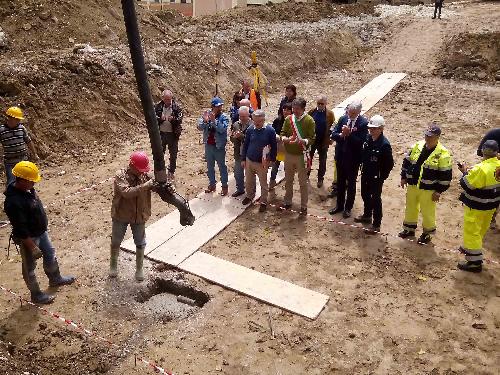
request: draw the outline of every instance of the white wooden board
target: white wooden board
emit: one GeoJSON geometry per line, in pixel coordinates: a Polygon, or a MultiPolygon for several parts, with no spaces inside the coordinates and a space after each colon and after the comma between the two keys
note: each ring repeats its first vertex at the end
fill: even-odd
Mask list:
{"type": "Polygon", "coordinates": [[[288,282],[224,260],[200,251],[194,254],[179,265],[179,268],[185,271],[201,277],[224,287],[252,297],[264,302],[277,306],[291,312],[315,320],[329,300],[329,296],[304,288],[288,282]]]}
{"type": "MultiPolygon", "coordinates": [[[[197,222],[208,212],[211,212],[211,216],[215,223],[219,222],[222,228],[213,235],[218,233],[241,214],[244,210],[243,205],[241,212],[236,211],[230,215],[224,212],[225,208],[232,205],[239,207],[244,197],[232,198],[230,195],[232,191],[235,191],[235,183],[234,176],[230,175],[228,183],[230,192],[229,196],[221,197],[219,193],[222,185],[218,184],[216,193],[207,194],[203,192],[189,201],[191,209],[196,218],[195,223],[193,227],[197,228],[196,235],[204,240],[200,246],[201,246],[213,237],[209,237],[206,230],[199,230],[201,222],[197,222]],[[216,207],[222,210],[216,212],[216,207]]],[[[179,214],[178,209],[174,211],[150,225],[146,229],[146,237],[147,243],[145,251],[146,255],[150,255],[153,260],[164,261],[156,258],[160,255],[156,255],[150,254],[154,251],[158,249],[164,254],[179,251],[187,256],[198,249],[193,251],[184,249],[180,250],[178,246],[182,246],[185,241],[184,237],[193,234],[189,227],[182,227],[179,222],[179,214]],[[170,251],[164,249],[162,245],[173,240],[176,237],[176,241],[170,247],[170,251]],[[187,233],[179,237],[177,235],[186,230],[187,233]]],[[[131,252],[135,252],[135,245],[132,237],[122,243],[121,248],[131,252]]],[[[284,179],[283,162],[277,176],[277,183],[284,179]]],[[[255,199],[260,198],[260,186],[257,182],[255,199]]],[[[203,219],[208,222],[211,219],[203,219]]],[[[269,170],[268,178],[271,176],[269,170]]],[[[177,256],[172,259],[179,259],[177,256]]]]}
{"type": "Polygon", "coordinates": [[[406,75],[405,73],[383,73],[376,77],[357,92],[346,99],[335,107],[333,109],[335,115],[335,119],[338,120],[345,112],[345,107],[353,101],[358,100],[363,103],[362,113],[365,113],[390,92],[406,75]]]}
{"type": "MultiPolygon", "coordinates": [[[[176,266],[210,240],[243,213],[248,206],[243,206],[241,203],[243,196],[236,199],[229,196],[223,197],[219,195],[213,195],[211,199],[209,208],[205,210],[204,214],[198,216],[193,226],[184,228],[176,233],[148,254],[147,257],[150,259],[163,262],[171,265],[176,266]]],[[[284,171],[281,169],[278,173],[277,178],[277,182],[281,181],[284,177],[284,171]]],[[[260,196],[260,185],[257,183],[255,200],[260,196]]],[[[269,170],[268,179],[270,174],[269,170]]]]}

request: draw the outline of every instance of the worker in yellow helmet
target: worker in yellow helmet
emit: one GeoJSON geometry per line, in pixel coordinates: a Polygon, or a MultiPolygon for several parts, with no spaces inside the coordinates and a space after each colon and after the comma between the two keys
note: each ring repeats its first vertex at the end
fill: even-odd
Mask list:
{"type": "Polygon", "coordinates": [[[54,248],[48,235],[48,219],[41,201],[34,188],[35,183],[39,182],[41,178],[38,167],[34,163],[27,161],[20,161],[13,167],[12,172],[15,177],[15,182],[9,185],[5,193],[4,210],[8,217],[12,226],[12,233],[15,243],[19,244],[22,260],[22,270],[23,278],[31,294],[31,302],[39,304],[47,304],[52,302],[55,297],[41,291],[35,273],[36,259],[43,257],[43,268],[49,280],[49,286],[54,287],[71,284],[76,280],[73,276],[61,276],[54,248]]]}
{"type": "Polygon", "coordinates": [[[459,262],[457,266],[461,270],[478,273],[482,271],[483,256],[482,251],[482,246],[483,238],[489,227],[493,215],[500,203],[500,160],[498,159],[499,145],[495,140],[486,140],[482,146],[483,161],[475,165],[469,171],[464,164],[459,164],[459,168],[463,174],[460,184],[464,191],[459,198],[464,204],[463,243],[459,250],[465,255],[465,262],[459,262]]]}
{"type": "Polygon", "coordinates": [[[28,148],[34,160],[39,160],[34,145],[25,128],[20,122],[25,119],[22,110],[18,107],[9,107],[6,112],[7,120],[6,125],[0,125],[0,142],[3,147],[5,172],[6,174],[6,185],[15,182],[15,177],[12,173],[12,168],[20,161],[28,159],[28,148]]]}

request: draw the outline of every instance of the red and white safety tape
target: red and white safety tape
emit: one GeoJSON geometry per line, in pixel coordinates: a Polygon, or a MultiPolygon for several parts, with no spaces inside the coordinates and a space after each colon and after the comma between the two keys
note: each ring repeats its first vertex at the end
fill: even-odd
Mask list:
{"type": "MultiPolygon", "coordinates": [[[[431,244],[422,244],[417,241],[417,239],[409,238],[404,239],[396,235],[390,233],[378,231],[372,231],[362,226],[350,223],[345,222],[340,220],[336,220],[330,217],[328,217],[307,213],[307,216],[323,221],[335,224],[337,224],[353,228],[374,234],[382,235],[416,244],[420,246],[427,247],[434,246],[431,244]]],[[[280,205],[276,205],[271,203],[267,203],[268,206],[273,207],[277,209],[282,211],[286,211],[299,214],[301,212],[291,209],[283,209],[280,205]]],[[[440,250],[451,253],[456,254],[458,250],[454,250],[443,248],[440,250]]],[[[494,260],[486,259],[485,260],[486,263],[495,264],[500,264],[500,263],[494,260]]],[[[258,205],[260,204],[258,200],[253,202],[254,205],[258,205]]],[[[210,200],[199,197],[196,198],[206,201],[210,201],[210,200]]],[[[242,200],[234,199],[240,202],[242,200]]]]}
{"type": "Polygon", "coordinates": [[[135,362],[139,361],[151,368],[157,373],[172,375],[174,374],[166,370],[159,366],[155,363],[127,349],[121,347],[108,339],[103,337],[92,331],[85,328],[80,324],[72,320],[65,318],[59,314],[50,311],[43,307],[37,305],[32,302],[25,299],[21,296],[10,289],[0,285],[0,289],[5,293],[16,297],[22,305],[23,302],[39,310],[45,314],[77,330],[99,341],[103,342],[109,346],[121,350],[125,353],[130,355],[134,355],[135,362]]]}

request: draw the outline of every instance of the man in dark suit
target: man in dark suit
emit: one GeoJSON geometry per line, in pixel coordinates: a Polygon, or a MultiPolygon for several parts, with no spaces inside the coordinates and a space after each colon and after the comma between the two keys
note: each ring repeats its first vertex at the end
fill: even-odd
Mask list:
{"type": "Polygon", "coordinates": [[[347,109],[347,114],[341,117],[331,135],[332,140],[336,141],[335,158],[337,170],[337,206],[328,212],[332,215],[343,211],[343,218],[349,218],[354,204],[356,189],[356,182],[362,158],[362,147],[368,136],[368,120],[364,117],[360,115],[362,107],[361,102],[357,101],[350,103],[347,109]]]}

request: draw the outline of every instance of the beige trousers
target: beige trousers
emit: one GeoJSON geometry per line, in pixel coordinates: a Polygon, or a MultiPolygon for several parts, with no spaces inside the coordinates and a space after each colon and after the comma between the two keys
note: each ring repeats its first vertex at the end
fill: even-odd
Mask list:
{"type": "Polygon", "coordinates": [[[285,188],[286,190],[284,198],[284,204],[292,204],[293,193],[293,189],[295,173],[297,173],[300,187],[301,203],[301,208],[307,208],[308,200],[308,179],[307,172],[304,161],[303,155],[297,155],[291,154],[287,152],[285,156],[284,166],[285,174],[285,188]]]}
{"type": "Polygon", "coordinates": [[[268,194],[267,169],[263,167],[262,162],[253,162],[247,158],[245,165],[245,184],[246,196],[250,199],[254,199],[256,191],[256,174],[258,177],[261,188],[261,192],[260,203],[264,203],[267,204],[268,194]]]}

